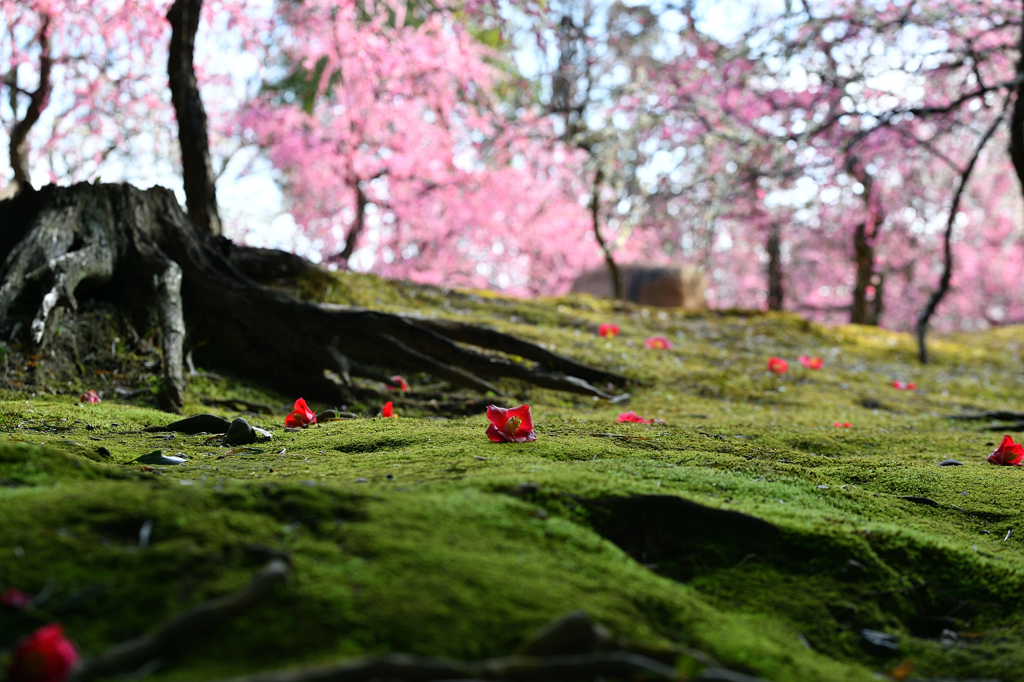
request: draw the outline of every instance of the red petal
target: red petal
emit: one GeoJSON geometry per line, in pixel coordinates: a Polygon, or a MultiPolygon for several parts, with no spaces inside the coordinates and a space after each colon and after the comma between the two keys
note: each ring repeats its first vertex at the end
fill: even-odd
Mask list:
{"type": "Polygon", "coordinates": [[[393,417],[393,405],[392,401],[388,401],[383,405],[381,413],[382,417],[389,418],[393,417]]]}
{"type": "Polygon", "coordinates": [[[492,442],[508,442],[509,438],[504,432],[499,429],[492,423],[488,425],[485,434],[492,442]]]}
{"type": "Polygon", "coordinates": [[[292,412],[286,417],[285,422],[285,426],[289,428],[297,428],[303,425],[304,422],[300,421],[298,417],[299,413],[297,412],[292,412]]]}
{"type": "Polygon", "coordinates": [[[533,430],[531,430],[527,433],[523,434],[522,429],[516,432],[520,435],[518,435],[514,438],[515,442],[532,442],[536,441],[536,436],[533,430]]]}
{"type": "Polygon", "coordinates": [[[510,410],[493,405],[489,405],[486,409],[487,418],[491,423],[499,429],[503,428],[509,417],[509,411],[510,410]]]}

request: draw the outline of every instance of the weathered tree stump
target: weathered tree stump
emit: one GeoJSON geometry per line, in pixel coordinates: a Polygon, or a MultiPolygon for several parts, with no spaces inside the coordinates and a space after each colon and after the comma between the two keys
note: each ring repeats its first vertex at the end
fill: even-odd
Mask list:
{"type": "Polygon", "coordinates": [[[583,365],[508,335],[474,326],[308,302],[256,282],[276,273],[296,273],[314,266],[283,252],[238,247],[195,227],[169,190],[158,187],[143,191],[130,185],[80,184],[25,192],[0,204],[0,321],[19,312],[31,317],[28,342],[43,349],[51,338],[55,318],[62,308],[77,309],[78,296],[111,297],[156,309],[162,340],[165,408],[179,413],[184,400],[183,350],[187,334],[190,347],[201,349],[204,361],[221,366],[289,394],[327,401],[345,400],[353,376],[391,383],[386,370],[422,371],[461,387],[501,393],[490,381],[505,376],[549,388],[610,398],[590,382],[624,384],[622,376],[583,365]],[[531,362],[527,364],[468,348],[466,344],[515,354],[531,362]],[[340,383],[324,370],[343,378],[340,383]]]}

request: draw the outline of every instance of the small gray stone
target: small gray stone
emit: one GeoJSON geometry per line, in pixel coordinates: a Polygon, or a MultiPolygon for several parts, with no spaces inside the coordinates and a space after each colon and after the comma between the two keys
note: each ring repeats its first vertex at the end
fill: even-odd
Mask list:
{"type": "Polygon", "coordinates": [[[866,629],[860,631],[865,649],[870,653],[878,655],[891,655],[899,652],[899,645],[895,636],[884,632],[866,629]]]}
{"type": "Polygon", "coordinates": [[[135,461],[139,463],[153,465],[178,465],[186,463],[187,459],[184,457],[163,455],[160,449],[138,457],[135,461]]]}
{"type": "Polygon", "coordinates": [[[229,426],[225,437],[226,442],[231,445],[248,445],[256,442],[257,436],[255,429],[244,419],[240,417],[232,421],[229,426]]]}
{"type": "Polygon", "coordinates": [[[964,463],[955,459],[946,459],[939,463],[939,466],[960,466],[964,463]]]}
{"type": "Polygon", "coordinates": [[[179,432],[192,435],[204,431],[210,433],[225,433],[229,427],[229,422],[221,417],[205,413],[185,418],[164,426],[150,426],[143,430],[147,432],[179,432]]]}

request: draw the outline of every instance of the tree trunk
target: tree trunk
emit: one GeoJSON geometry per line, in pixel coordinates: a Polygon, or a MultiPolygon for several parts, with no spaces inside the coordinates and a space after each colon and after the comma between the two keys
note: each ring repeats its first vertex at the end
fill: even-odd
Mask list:
{"type": "Polygon", "coordinates": [[[239,270],[232,262],[289,264],[289,259],[264,258],[259,250],[239,248],[194,226],[169,190],[158,187],[143,191],[130,185],[80,184],[69,187],[50,186],[0,202],[0,258],[0,320],[27,308],[32,316],[29,343],[44,348],[52,334],[52,324],[61,308],[77,309],[77,295],[104,291],[127,297],[145,292],[157,311],[162,338],[165,407],[179,412],[183,403],[182,347],[187,333],[191,346],[201,349],[204,361],[220,365],[289,394],[327,401],[346,400],[350,395],[347,383],[327,378],[326,369],[344,377],[359,376],[391,384],[385,367],[427,372],[440,379],[483,392],[502,393],[489,379],[508,377],[544,387],[611,398],[587,382],[625,383],[622,377],[586,366],[505,334],[465,325],[301,301],[286,293],[262,287],[239,270]],[[471,344],[516,355],[531,361],[529,365],[461,346],[471,344]]]}
{"type": "MultiPolygon", "coordinates": [[[[875,278],[874,267],[875,252],[873,243],[866,234],[866,223],[861,223],[855,228],[854,239],[854,245],[856,274],[850,320],[851,324],[877,325],[878,319],[873,313],[875,312],[874,299],[869,299],[868,292],[875,278]]],[[[880,289],[876,285],[875,290],[876,299],[880,289]]]]}
{"type": "Polygon", "coordinates": [[[784,295],[783,272],[781,254],[781,241],[780,226],[776,223],[772,223],[770,229],[766,247],[769,259],[767,268],[768,282],[768,310],[779,311],[783,310],[784,295]]]}
{"type": "Polygon", "coordinates": [[[869,324],[876,326],[880,324],[881,319],[884,308],[884,295],[885,275],[882,273],[876,273],[873,278],[874,282],[874,296],[868,307],[869,324]]]}
{"type": "Polygon", "coordinates": [[[16,69],[6,75],[10,92],[10,104],[15,120],[9,134],[9,159],[13,174],[13,193],[32,189],[27,149],[27,139],[32,126],[37,122],[47,105],[52,86],[51,77],[52,59],[50,55],[50,41],[49,37],[50,23],[50,15],[44,15],[38,38],[40,55],[39,60],[39,82],[36,88],[29,96],[29,101],[24,117],[17,121],[19,87],[16,69]]]}
{"type": "Polygon", "coordinates": [[[1022,25],[1019,36],[1018,57],[1016,68],[1016,73],[1018,81],[1015,90],[1015,99],[1010,122],[1010,141],[1009,150],[1011,158],[1022,192],[1024,192],[1024,25],[1022,25]]]}
{"type": "Polygon", "coordinates": [[[216,197],[215,178],[210,157],[206,115],[197,86],[193,63],[195,39],[199,23],[202,0],[175,0],[167,15],[172,31],[169,47],[168,67],[169,85],[178,124],[178,137],[181,151],[184,186],[188,216],[194,225],[214,236],[222,235],[222,226],[216,197]]]}

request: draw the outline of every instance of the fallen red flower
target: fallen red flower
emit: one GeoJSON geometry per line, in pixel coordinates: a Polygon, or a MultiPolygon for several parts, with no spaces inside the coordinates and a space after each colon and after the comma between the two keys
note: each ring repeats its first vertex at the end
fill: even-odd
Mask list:
{"type": "MultiPolygon", "coordinates": [[[[400,375],[395,375],[390,378],[391,384],[397,384],[397,389],[403,392],[409,390],[409,385],[405,379],[400,375]]],[[[389,386],[389,389],[396,390],[396,386],[389,386]]]]}
{"type": "Polygon", "coordinates": [[[788,371],[788,363],[782,359],[774,356],[769,359],[767,366],[768,371],[780,375],[788,371]]]}
{"type": "Polygon", "coordinates": [[[1012,438],[1008,435],[1004,435],[1002,442],[987,458],[988,462],[998,465],[1013,466],[1020,466],[1024,460],[1024,448],[1021,444],[1014,442],[1012,438]]]}
{"type": "Polygon", "coordinates": [[[812,357],[802,355],[797,359],[804,367],[815,370],[820,369],[823,365],[823,360],[819,357],[816,356],[812,357]]]}
{"type": "Polygon", "coordinates": [[[393,405],[392,401],[387,401],[383,406],[381,412],[381,416],[384,418],[391,418],[394,416],[393,411],[393,405]]]}
{"type": "Polygon", "coordinates": [[[916,383],[909,383],[893,380],[893,387],[899,390],[916,390],[916,383]]]}
{"type": "Polygon", "coordinates": [[[80,395],[80,402],[93,403],[100,403],[101,399],[95,390],[90,390],[80,395]]]}
{"type": "Polygon", "coordinates": [[[625,412],[618,415],[617,422],[621,423],[625,422],[649,424],[653,424],[655,419],[645,419],[633,411],[625,412]]]}
{"type": "Polygon", "coordinates": [[[316,414],[309,408],[304,399],[299,397],[294,404],[294,410],[286,418],[285,423],[286,427],[295,428],[316,423],[316,414]]]}
{"type": "Polygon", "coordinates": [[[21,639],[16,645],[13,656],[8,666],[8,682],[62,682],[67,679],[72,669],[78,663],[79,655],[73,643],[64,636],[62,627],[58,624],[50,624],[41,627],[31,634],[21,639]]]}
{"type": "Polygon", "coordinates": [[[671,349],[672,345],[667,338],[660,336],[655,336],[649,337],[645,340],[645,346],[650,349],[664,350],[671,349]]]}
{"type": "Polygon", "coordinates": [[[834,422],[834,427],[846,428],[850,428],[852,426],[851,423],[847,422],[834,422]]]}
{"type": "Polygon", "coordinates": [[[487,417],[490,422],[485,433],[489,439],[495,442],[531,442],[536,440],[536,436],[533,430],[533,421],[529,406],[525,405],[508,409],[490,405],[487,409],[487,417]]]}
{"type": "Polygon", "coordinates": [[[0,605],[19,610],[27,610],[33,607],[33,599],[30,595],[15,587],[9,587],[0,594],[0,605]]]}
{"type": "Polygon", "coordinates": [[[598,332],[599,336],[610,338],[613,338],[619,334],[619,329],[618,325],[609,323],[604,323],[599,326],[598,332]]]}

